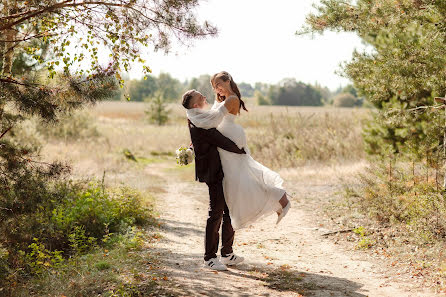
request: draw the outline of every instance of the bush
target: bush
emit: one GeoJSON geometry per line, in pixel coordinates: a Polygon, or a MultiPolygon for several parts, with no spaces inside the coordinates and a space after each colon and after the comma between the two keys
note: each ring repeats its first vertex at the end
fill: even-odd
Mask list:
{"type": "Polygon", "coordinates": [[[144,100],[149,102],[149,107],[145,112],[151,122],[156,124],[159,125],[164,125],[168,120],[169,111],[166,106],[167,106],[166,103],[160,93],[156,93],[154,97],[144,100]]]}
{"type": "Polygon", "coordinates": [[[92,183],[85,191],[73,193],[68,196],[66,200],[55,208],[52,212],[52,221],[56,223],[57,229],[62,230],[65,234],[69,234],[78,228],[84,229],[78,229],[82,237],[99,239],[108,233],[123,232],[132,225],[140,225],[147,221],[147,210],[142,205],[141,196],[136,192],[128,188],[123,188],[109,192],[105,192],[98,184],[92,183]]]}
{"type": "Polygon", "coordinates": [[[261,92],[257,91],[255,91],[255,97],[257,101],[257,104],[260,105],[271,105],[271,103],[261,92]]]}
{"type": "Polygon", "coordinates": [[[27,247],[31,250],[27,253],[23,253],[25,263],[30,272],[34,274],[41,274],[45,271],[50,267],[57,267],[61,266],[64,261],[62,255],[62,251],[57,250],[53,251],[48,250],[41,242],[40,243],[37,237],[33,239],[34,242],[27,247]]]}
{"type": "Polygon", "coordinates": [[[54,123],[44,124],[36,124],[37,131],[42,135],[48,138],[52,138],[67,141],[71,141],[80,139],[84,139],[98,137],[100,134],[97,129],[94,118],[86,112],[76,112],[61,118],[58,122],[54,123]]]}
{"type": "Polygon", "coordinates": [[[131,231],[133,226],[146,224],[150,222],[150,209],[143,205],[142,197],[139,193],[127,188],[107,190],[97,183],[93,182],[85,186],[81,182],[75,183],[71,181],[59,181],[45,184],[33,183],[30,188],[35,189],[34,194],[23,197],[29,189],[24,192],[16,191],[0,192],[0,244],[5,248],[0,248],[0,275],[5,274],[10,270],[24,268],[27,273],[38,274],[62,263],[64,258],[70,255],[87,253],[91,248],[102,244],[115,234],[126,234],[131,231]]]}
{"type": "Polygon", "coordinates": [[[430,242],[435,239],[445,240],[446,236],[446,200],[439,185],[440,177],[438,172],[433,176],[429,176],[429,172],[427,168],[418,164],[418,166],[404,162],[396,163],[375,162],[375,164],[369,168],[367,173],[361,175],[360,180],[361,188],[354,190],[349,187],[348,196],[357,208],[364,213],[383,225],[396,224],[405,224],[419,240],[430,242]]]}
{"type": "Polygon", "coordinates": [[[342,93],[334,97],[333,101],[333,105],[336,107],[353,107],[357,105],[358,100],[356,97],[349,93],[342,93]]]}
{"type": "Polygon", "coordinates": [[[12,128],[10,142],[16,146],[23,146],[23,144],[26,144],[28,151],[38,154],[44,141],[43,135],[41,134],[37,127],[37,122],[39,122],[35,119],[33,120],[27,120],[19,123],[13,130],[12,128]]]}

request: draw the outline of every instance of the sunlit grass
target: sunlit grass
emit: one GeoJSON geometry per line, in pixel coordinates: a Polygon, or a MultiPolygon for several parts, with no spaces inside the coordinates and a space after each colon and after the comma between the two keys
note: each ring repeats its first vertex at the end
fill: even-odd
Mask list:
{"type": "MultiPolygon", "coordinates": [[[[237,118],[237,122],[243,126],[247,134],[249,148],[254,158],[266,165],[277,168],[294,167],[310,162],[328,162],[357,161],[364,157],[363,146],[361,134],[361,121],[368,116],[370,110],[364,109],[313,107],[253,106],[248,106],[249,112],[242,111],[241,116],[237,118]]],[[[100,104],[92,111],[98,119],[98,130],[107,137],[109,143],[116,147],[126,147],[137,155],[146,156],[155,152],[159,154],[167,154],[172,153],[180,146],[184,146],[190,144],[190,137],[184,108],[179,104],[169,104],[170,118],[168,124],[161,126],[152,125],[144,119],[144,103],[138,102],[105,102],[100,104]],[[121,118],[116,116],[119,111],[121,118]]]]}

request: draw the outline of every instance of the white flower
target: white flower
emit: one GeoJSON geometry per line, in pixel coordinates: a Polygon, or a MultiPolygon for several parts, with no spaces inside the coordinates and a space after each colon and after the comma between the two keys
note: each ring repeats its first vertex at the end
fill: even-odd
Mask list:
{"type": "Polygon", "coordinates": [[[193,150],[185,147],[181,147],[175,151],[177,156],[176,158],[179,165],[187,165],[193,162],[194,158],[194,154],[193,150]]]}

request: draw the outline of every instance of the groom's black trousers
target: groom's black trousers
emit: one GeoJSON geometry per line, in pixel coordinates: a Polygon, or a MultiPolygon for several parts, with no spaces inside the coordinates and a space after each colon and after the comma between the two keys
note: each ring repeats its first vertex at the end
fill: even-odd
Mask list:
{"type": "Polygon", "coordinates": [[[208,217],[206,226],[205,243],[205,254],[204,258],[206,261],[212,258],[215,258],[218,250],[219,240],[219,231],[222,219],[223,220],[222,229],[222,242],[221,255],[224,256],[233,252],[232,247],[235,233],[232,227],[228,208],[225,201],[223,190],[222,181],[220,180],[219,182],[207,184],[209,188],[210,201],[208,217]]]}

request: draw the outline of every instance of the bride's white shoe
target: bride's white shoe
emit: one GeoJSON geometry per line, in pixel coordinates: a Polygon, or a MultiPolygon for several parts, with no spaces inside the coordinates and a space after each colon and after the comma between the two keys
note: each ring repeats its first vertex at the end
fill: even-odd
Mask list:
{"type": "Polygon", "coordinates": [[[283,208],[281,213],[278,216],[276,224],[277,225],[283,218],[288,212],[291,206],[291,202],[289,200],[287,204],[284,208],[283,208]]]}

